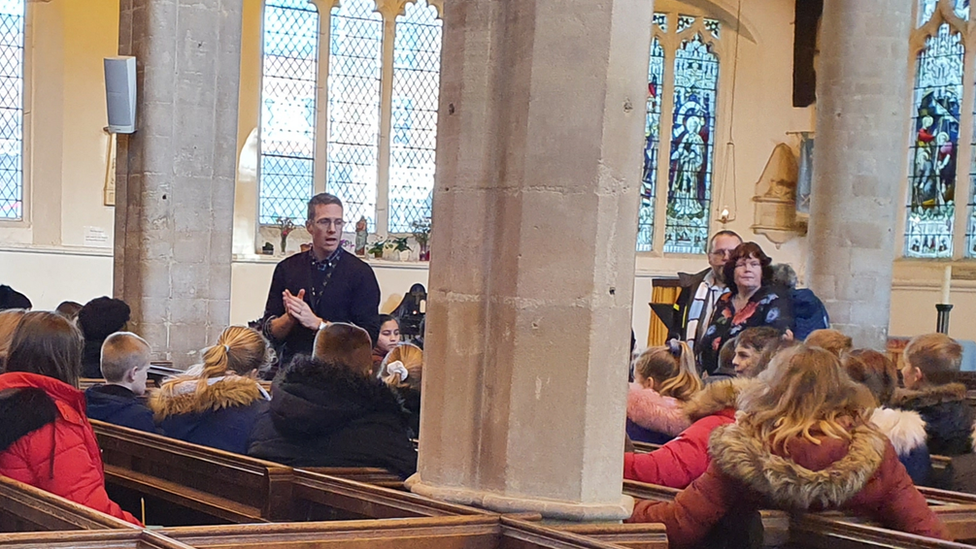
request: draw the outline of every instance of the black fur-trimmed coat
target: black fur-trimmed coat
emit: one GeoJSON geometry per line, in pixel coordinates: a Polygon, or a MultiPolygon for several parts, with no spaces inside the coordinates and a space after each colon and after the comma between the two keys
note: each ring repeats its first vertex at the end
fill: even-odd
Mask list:
{"type": "Polygon", "coordinates": [[[417,453],[410,439],[409,415],[396,394],[381,381],[357,374],[341,366],[324,363],[299,355],[274,381],[270,409],[259,416],[252,434],[248,450],[248,455],[297,467],[381,467],[405,478],[416,471],[417,453]]]}
{"type": "Polygon", "coordinates": [[[888,439],[872,427],[863,426],[850,429],[851,440],[820,436],[818,444],[799,438],[791,440],[784,455],[772,451],[751,429],[739,424],[717,427],[711,436],[709,448],[712,461],[707,471],[671,502],[639,501],[629,522],[661,522],[666,525],[669,542],[673,548],[693,545],[703,540],[717,523],[730,513],[744,513],[761,508],[777,508],[796,512],[840,509],[871,518],[887,527],[929,537],[948,539],[948,532],[916,489],[888,439]]]}
{"type": "Polygon", "coordinates": [[[900,389],[895,393],[891,404],[893,408],[915,411],[920,414],[925,423],[928,451],[932,454],[950,456],[955,456],[969,453],[973,451],[974,412],[966,401],[966,387],[958,382],[940,385],[928,385],[915,390],[900,389]]]}

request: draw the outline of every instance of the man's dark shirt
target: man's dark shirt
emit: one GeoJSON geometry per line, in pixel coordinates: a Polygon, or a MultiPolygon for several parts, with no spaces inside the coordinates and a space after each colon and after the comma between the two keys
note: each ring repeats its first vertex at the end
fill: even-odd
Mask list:
{"type": "Polygon", "coordinates": [[[330,322],[349,322],[367,330],[373,342],[377,341],[380,326],[379,319],[380,289],[372,268],[354,255],[340,249],[333,261],[315,262],[310,251],[296,254],[280,262],[275,269],[262,322],[266,336],[280,344],[279,351],[280,365],[286,365],[294,355],[299,353],[310,354],[317,331],[304,327],[296,322],[291,331],[283,340],[274,340],[270,330],[270,321],[286,314],[282,296],[286,288],[295,296],[300,290],[305,289],[304,300],[318,317],[330,322]]]}

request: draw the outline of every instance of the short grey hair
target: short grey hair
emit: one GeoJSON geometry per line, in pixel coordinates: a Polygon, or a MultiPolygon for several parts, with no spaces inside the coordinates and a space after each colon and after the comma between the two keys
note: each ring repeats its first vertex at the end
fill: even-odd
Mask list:
{"type": "Polygon", "coordinates": [[[782,263],[778,264],[772,265],[772,279],[773,283],[785,286],[792,289],[796,287],[798,281],[796,273],[792,267],[788,264],[782,263]]]}

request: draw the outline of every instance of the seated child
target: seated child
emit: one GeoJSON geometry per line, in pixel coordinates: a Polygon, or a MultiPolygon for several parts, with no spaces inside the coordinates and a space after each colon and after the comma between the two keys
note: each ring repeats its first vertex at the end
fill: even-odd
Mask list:
{"type": "Polygon", "coordinates": [[[712,461],[705,473],[670,501],[637,501],[630,522],[664,522],[671,547],[683,547],[699,543],[725,515],[752,512],[759,509],[778,508],[793,512],[831,510],[843,510],[867,517],[885,527],[923,536],[949,540],[949,533],[911,481],[889,440],[868,423],[867,413],[876,404],[868,391],[848,378],[835,355],[819,347],[796,345],[779,352],[757,382],[744,389],[738,398],[739,410],[735,423],[717,428],[710,438],[709,449],[712,461]]]}
{"type": "Polygon", "coordinates": [[[916,485],[926,485],[931,467],[931,462],[926,443],[926,425],[919,413],[914,411],[894,409],[889,407],[898,382],[898,374],[896,366],[882,353],[868,349],[858,349],[846,354],[841,363],[851,379],[866,386],[874,396],[878,404],[871,416],[871,421],[892,443],[901,461],[916,485]]]}
{"type": "Polygon", "coordinates": [[[697,373],[694,355],[687,343],[672,339],[664,346],[647,348],[638,358],[635,364],[635,381],[630,384],[627,402],[627,434],[632,440],[651,443],[665,443],[689,426],[690,422],[681,409],[682,404],[702,388],[703,384],[697,373]]]}
{"type": "Polygon", "coordinates": [[[140,522],[110,499],[106,491],[101,454],[91,426],[85,415],[85,395],[77,388],[81,372],[82,340],[78,329],[68,320],[54,313],[39,311],[24,314],[13,336],[4,372],[0,377],[0,475],[22,482],[139,526],[140,522]]]}
{"type": "Polygon", "coordinates": [[[102,345],[101,356],[101,372],[107,383],[90,387],[85,393],[87,405],[87,414],[89,418],[147,432],[158,432],[153,419],[153,413],[145,404],[142,398],[146,391],[147,376],[150,364],[150,347],[141,337],[129,332],[118,332],[109,336],[102,345]]]}
{"type": "Polygon", "coordinates": [[[258,370],[271,362],[272,352],[265,338],[253,329],[241,326],[231,326],[224,330],[215,345],[203,352],[204,363],[189,369],[186,374],[168,379],[152,396],[149,403],[161,428],[170,437],[239,454],[246,454],[248,438],[259,413],[266,409],[270,397],[256,380],[258,370]]]}
{"type": "Polygon", "coordinates": [[[414,437],[419,437],[419,429],[421,402],[421,384],[424,356],[422,350],[414,344],[404,343],[393,348],[382,363],[381,374],[383,379],[401,398],[405,407],[410,414],[410,423],[414,437]]]}
{"type": "Polygon", "coordinates": [[[822,348],[832,353],[836,356],[840,357],[851,350],[853,346],[852,339],[848,336],[837,330],[831,329],[819,329],[810,333],[804,341],[807,346],[818,347],[822,348]]]}
{"type": "Polygon", "coordinates": [[[113,333],[123,331],[130,318],[131,312],[130,308],[124,301],[103,296],[93,299],[84,305],[78,312],[77,323],[84,337],[84,348],[82,360],[83,369],[81,377],[90,378],[97,378],[101,375],[100,370],[100,356],[102,344],[107,337],[113,333]]]}
{"type": "Polygon", "coordinates": [[[371,341],[365,330],[347,323],[332,323],[317,333],[312,357],[298,356],[276,377],[273,387],[274,398],[268,410],[259,417],[252,434],[248,455],[296,467],[381,467],[405,478],[416,471],[417,453],[410,439],[409,417],[396,394],[382,381],[371,375],[371,341]]]}
{"type": "Polygon", "coordinates": [[[0,372],[2,370],[14,333],[18,326],[26,311],[23,309],[7,309],[0,311],[0,372]]]}
{"type": "Polygon", "coordinates": [[[736,377],[749,378],[757,377],[768,365],[768,357],[764,362],[763,353],[771,346],[783,341],[783,335],[781,331],[771,327],[756,327],[746,329],[736,337],[735,352],[732,362],[736,377]]]}
{"type": "Polygon", "coordinates": [[[891,402],[894,408],[919,412],[926,425],[928,451],[932,454],[954,456],[973,452],[974,413],[966,401],[966,387],[960,383],[945,383],[948,376],[959,370],[962,356],[962,347],[954,340],[943,334],[934,333],[917,336],[910,341],[903,353],[904,366],[902,371],[905,390],[896,392],[891,402]]]}
{"type": "Polygon", "coordinates": [[[394,349],[400,342],[400,335],[398,322],[393,316],[385,314],[380,314],[380,329],[378,338],[372,352],[373,372],[377,376],[381,375],[381,366],[388,353],[394,349]]]}

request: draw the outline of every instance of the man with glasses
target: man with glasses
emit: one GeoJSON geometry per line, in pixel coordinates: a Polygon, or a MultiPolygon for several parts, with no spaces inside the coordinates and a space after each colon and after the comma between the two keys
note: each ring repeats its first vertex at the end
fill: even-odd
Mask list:
{"type": "Polygon", "coordinates": [[[735,231],[723,230],[714,234],[709,241],[707,257],[710,267],[696,274],[680,273],[678,275],[682,289],[676,302],[674,321],[670,331],[670,337],[686,340],[693,349],[694,344],[707,327],[716,302],[721,295],[727,291],[723,270],[726,261],[736,247],[742,243],[741,237],[735,231]]]}
{"type": "Polygon", "coordinates": [[[375,344],[379,331],[379,307],[381,294],[375,274],[369,265],[340,247],[343,228],[343,207],[340,199],[328,193],[322,193],[312,197],[308,204],[307,229],[312,238],[311,248],[307,251],[292,255],[279,263],[274,272],[262,322],[264,334],[278,346],[280,365],[284,365],[296,354],[310,354],[317,331],[330,322],[348,322],[365,329],[375,344]]]}

